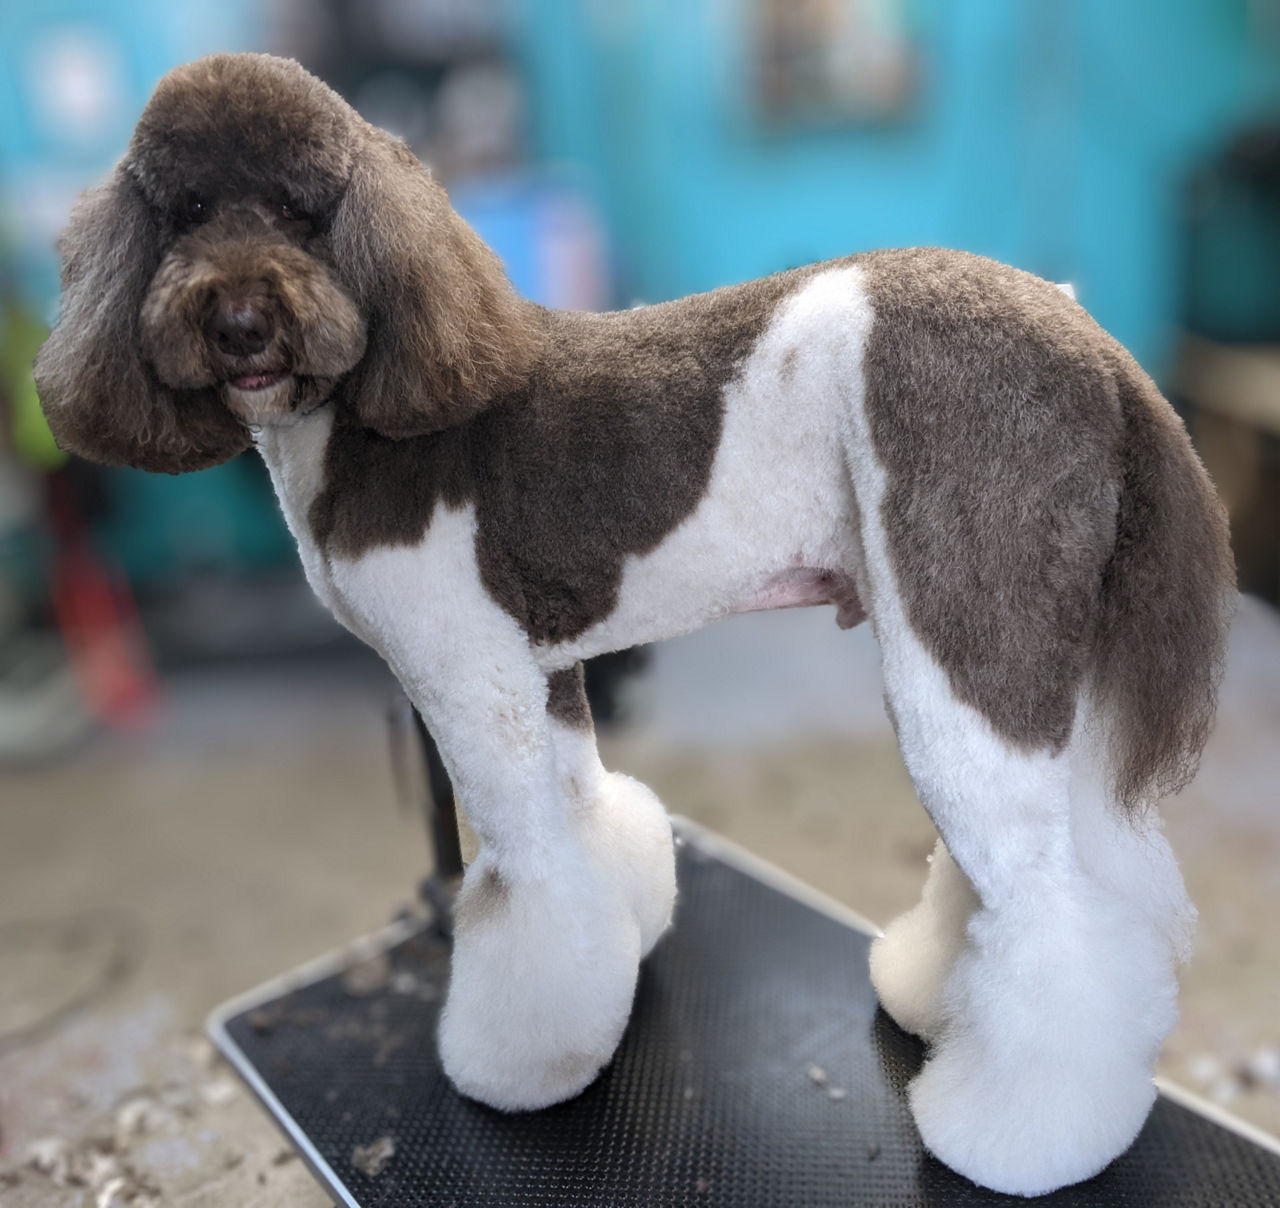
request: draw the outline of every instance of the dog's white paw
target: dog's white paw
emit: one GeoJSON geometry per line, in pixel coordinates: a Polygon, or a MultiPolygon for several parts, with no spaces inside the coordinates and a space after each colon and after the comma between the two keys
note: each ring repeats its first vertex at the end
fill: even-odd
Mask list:
{"type": "MultiPolygon", "coordinates": [[[[1014,1195],[1037,1196],[1094,1176],[1131,1145],[1145,1121],[1156,1095],[1150,1072],[1132,1063],[1121,1069],[1110,1068],[1087,1052],[1062,1053],[1063,1060],[1047,1063],[1041,1054],[1013,1050],[994,1052],[964,1032],[943,1039],[909,1089],[910,1108],[926,1148],[944,1164],[983,1187],[1014,1195]]],[[[1052,1030],[1054,1021],[1046,1019],[1043,1026],[1052,1030]]]]}
{"type": "Polygon", "coordinates": [[[955,952],[939,950],[933,929],[920,917],[923,907],[919,905],[892,922],[883,935],[873,941],[869,954],[870,977],[881,1005],[899,1027],[926,1040],[933,1040],[942,1032],[942,990],[955,952]]]}
{"type": "Polygon", "coordinates": [[[455,909],[455,933],[448,998],[440,1020],[439,1043],[444,1071],[460,1092],[500,1110],[536,1110],[574,1096],[586,1087],[612,1057],[630,1015],[641,951],[641,932],[625,894],[584,860],[541,880],[510,883],[480,859],[469,869],[455,909]]]}
{"type": "Polygon", "coordinates": [[[438,1032],[445,1073],[462,1093],[501,1110],[533,1110],[570,1098],[588,1086],[613,1056],[629,1018],[640,962],[669,924],[675,896],[674,844],[670,823],[658,799],[647,787],[623,775],[605,776],[601,794],[574,817],[578,843],[571,843],[557,872],[535,881],[507,881],[483,855],[469,869],[457,901],[450,989],[438,1032]]]}
{"type": "Polygon", "coordinates": [[[966,924],[979,903],[976,895],[940,841],[933,854],[933,861],[922,899],[914,908],[895,919],[871,945],[869,959],[871,980],[883,1008],[901,1028],[927,1040],[934,1040],[943,1032],[943,988],[966,941],[966,924]]]}
{"type": "Polygon", "coordinates": [[[1155,1098],[1152,1074],[1160,1045],[1177,1019],[1172,955],[1166,937],[1145,924],[1143,916],[1089,882],[1081,881],[1057,898],[1030,892],[1017,910],[980,911],[970,919],[967,944],[957,958],[944,990],[945,1025],[924,1067],[909,1088],[910,1106],[926,1147],[945,1164],[983,1186],[1010,1194],[1037,1195],[1092,1177],[1128,1148],[1139,1132],[1155,1098]]]}

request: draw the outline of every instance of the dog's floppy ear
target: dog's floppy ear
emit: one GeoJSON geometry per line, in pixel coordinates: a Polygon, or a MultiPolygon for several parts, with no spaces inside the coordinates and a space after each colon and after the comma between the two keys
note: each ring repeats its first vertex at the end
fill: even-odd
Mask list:
{"type": "Polygon", "coordinates": [[[535,361],[539,344],[534,308],[516,296],[497,257],[453,211],[442,188],[403,143],[372,127],[366,127],[351,178],[330,227],[330,246],[340,275],[368,319],[368,345],[364,358],[337,390],[361,425],[393,438],[419,435],[465,422],[495,396],[519,381],[535,361]]]}
{"type": "Polygon", "coordinates": [[[248,430],[224,407],[214,389],[173,391],[161,383],[140,353],[139,317],[144,294],[161,258],[156,221],[127,171],[118,166],[110,178],[80,199],[59,245],[62,258],[62,301],[58,324],[39,352],[35,366],[37,390],[54,437],[62,448],[96,462],[174,473],[202,468],[228,459],[250,445],[248,430]]]}

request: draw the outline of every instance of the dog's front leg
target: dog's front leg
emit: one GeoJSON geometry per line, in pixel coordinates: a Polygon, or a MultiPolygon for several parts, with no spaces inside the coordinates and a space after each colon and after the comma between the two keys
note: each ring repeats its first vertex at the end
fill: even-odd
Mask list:
{"type": "Polygon", "coordinates": [[[628,1022],[640,960],[666,927],[675,894],[671,826],[658,800],[644,786],[600,768],[589,719],[567,722],[556,714],[557,687],[514,655],[503,661],[503,679],[476,693],[474,680],[431,695],[426,710],[481,846],[465,877],[456,905],[451,985],[440,1025],[440,1051],[445,1070],[459,1091],[503,1110],[532,1110],[569,1098],[585,1088],[611,1058],[628,1022]]]}
{"type": "Polygon", "coordinates": [[[534,1110],[566,1099],[586,1088],[613,1055],[629,1017],[646,928],[625,882],[616,875],[616,857],[577,794],[568,792],[558,772],[547,709],[547,681],[526,651],[520,660],[512,649],[479,674],[459,672],[423,692],[403,676],[435,735],[461,804],[480,841],[480,851],[467,870],[456,904],[450,987],[439,1028],[440,1053],[445,1071],[460,1092],[502,1110],[534,1110]]]}
{"type": "Polygon", "coordinates": [[[661,806],[647,789],[600,769],[577,671],[549,678],[537,663],[524,631],[486,594],[475,572],[466,513],[445,513],[434,518],[424,548],[377,552],[342,570],[343,580],[366,634],[384,654],[435,737],[460,803],[481,843],[457,897],[450,990],[439,1026],[440,1051],[445,1072],[461,1092],[504,1111],[540,1108],[571,1097],[586,1087],[612,1057],[629,1017],[641,957],[665,926],[674,894],[672,832],[661,806]]]}
{"type": "Polygon", "coordinates": [[[595,867],[607,869],[614,882],[624,889],[640,928],[641,956],[646,956],[669,925],[676,892],[673,836],[668,816],[660,801],[646,785],[622,773],[606,771],[601,764],[583,679],[581,663],[549,676],[547,709],[558,784],[595,867]]]}

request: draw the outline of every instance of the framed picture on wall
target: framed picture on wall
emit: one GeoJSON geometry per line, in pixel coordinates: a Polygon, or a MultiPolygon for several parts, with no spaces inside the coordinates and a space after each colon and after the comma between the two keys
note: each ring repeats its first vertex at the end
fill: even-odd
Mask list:
{"type": "Polygon", "coordinates": [[[920,70],[919,42],[912,0],[754,0],[754,50],[757,111],[765,125],[791,126],[800,125],[828,126],[887,122],[902,118],[909,110],[918,90],[920,70]]]}

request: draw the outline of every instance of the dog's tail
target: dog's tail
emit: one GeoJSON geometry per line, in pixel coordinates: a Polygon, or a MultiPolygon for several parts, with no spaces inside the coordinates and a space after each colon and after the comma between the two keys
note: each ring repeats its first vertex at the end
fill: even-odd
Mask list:
{"type": "Polygon", "coordinates": [[[1224,511],[1179,419],[1149,378],[1126,353],[1115,367],[1124,424],[1120,453],[1122,474],[1114,552],[1105,570],[1092,680],[1094,701],[1107,730],[1116,797],[1129,810],[1139,810],[1183,786],[1194,774],[1212,723],[1229,622],[1235,605],[1235,574],[1224,511]]]}

